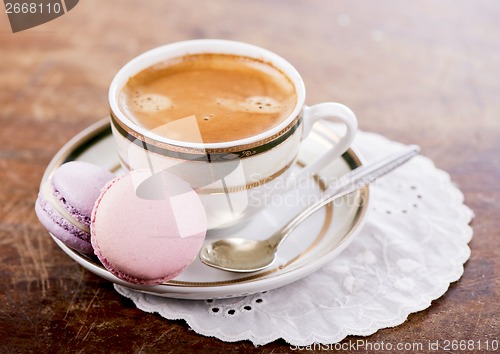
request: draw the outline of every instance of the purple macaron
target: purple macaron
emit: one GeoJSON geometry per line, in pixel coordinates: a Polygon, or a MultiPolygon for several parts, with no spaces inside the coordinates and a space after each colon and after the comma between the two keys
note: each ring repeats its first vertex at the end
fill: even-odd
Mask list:
{"type": "Polygon", "coordinates": [[[111,172],[90,163],[78,161],[71,161],[60,166],[54,173],[41,187],[35,206],[36,213],[40,221],[49,232],[68,246],[82,253],[90,255],[94,253],[90,240],[90,220],[94,204],[100,194],[101,190],[109,181],[115,177],[111,172]]]}

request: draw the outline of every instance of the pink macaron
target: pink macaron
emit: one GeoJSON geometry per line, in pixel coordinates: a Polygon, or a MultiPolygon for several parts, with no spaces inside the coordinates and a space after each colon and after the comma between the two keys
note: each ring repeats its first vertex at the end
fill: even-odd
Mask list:
{"type": "Polygon", "coordinates": [[[60,166],[54,173],[41,187],[35,206],[36,213],[40,221],[49,232],[68,246],[82,253],[92,255],[93,251],[90,241],[90,219],[94,204],[100,194],[101,188],[108,182],[116,176],[112,173],[100,167],[90,163],[78,161],[71,161],[60,166]]]}
{"type": "Polygon", "coordinates": [[[119,278],[131,283],[149,285],[162,283],[176,277],[194,260],[202,245],[206,235],[207,225],[205,210],[197,193],[184,181],[178,177],[166,172],[153,174],[147,170],[135,170],[113,180],[106,185],[94,206],[91,223],[91,241],[95,254],[107,270],[119,278]]]}

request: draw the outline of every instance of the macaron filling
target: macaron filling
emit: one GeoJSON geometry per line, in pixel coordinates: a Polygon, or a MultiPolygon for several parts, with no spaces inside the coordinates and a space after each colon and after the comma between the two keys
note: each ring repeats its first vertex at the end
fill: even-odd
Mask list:
{"type": "MultiPolygon", "coordinates": [[[[42,188],[42,193],[44,200],[68,222],[83,232],[89,235],[90,233],[90,219],[91,218],[87,217],[88,220],[87,225],[83,224],[80,220],[85,220],[85,217],[77,212],[76,210],[69,205],[54,186],[51,180],[46,182],[42,188]],[[75,215],[76,217],[72,216],[75,215]]],[[[91,236],[87,236],[86,239],[88,240],[91,236]]]]}
{"type": "MultiPolygon", "coordinates": [[[[62,216],[59,211],[53,208],[53,204],[49,203],[43,198],[38,198],[36,209],[40,208],[51,221],[58,227],[69,233],[73,236],[81,240],[86,242],[90,242],[90,233],[86,232],[81,229],[77,228],[71,223],[69,223],[66,217],[62,216]]],[[[47,228],[51,228],[50,224],[47,228]]],[[[39,210],[36,211],[39,212],[39,210]]]]}

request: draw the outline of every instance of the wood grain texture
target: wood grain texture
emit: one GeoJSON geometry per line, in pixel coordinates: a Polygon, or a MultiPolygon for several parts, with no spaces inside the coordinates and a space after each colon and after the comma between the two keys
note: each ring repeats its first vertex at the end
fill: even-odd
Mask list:
{"type": "MultiPolygon", "coordinates": [[[[423,154],[433,159],[438,167],[448,172],[465,195],[465,203],[474,210],[472,254],[462,278],[426,310],[412,315],[400,326],[382,330],[365,339],[371,342],[424,342],[449,339],[500,339],[500,262],[499,251],[500,241],[500,3],[494,0],[403,2],[399,1],[281,0],[266,1],[222,0],[206,2],[190,0],[155,1],[109,0],[84,0],[64,16],[36,28],[12,34],[4,12],[0,15],[0,352],[177,353],[247,352],[276,353],[291,352],[284,340],[256,348],[249,342],[227,343],[197,335],[182,321],[171,321],[137,310],[132,302],[118,295],[110,284],[78,266],[54,244],[36,218],[33,208],[44,169],[57,150],[71,137],[85,127],[107,115],[107,88],[116,71],[131,58],[148,49],[174,41],[197,38],[220,38],[240,40],[263,46],[287,58],[303,75],[308,91],[307,102],[338,101],[350,106],[358,116],[361,129],[380,133],[394,140],[421,145],[423,154]]],[[[361,339],[351,336],[346,343],[361,339]]]]}

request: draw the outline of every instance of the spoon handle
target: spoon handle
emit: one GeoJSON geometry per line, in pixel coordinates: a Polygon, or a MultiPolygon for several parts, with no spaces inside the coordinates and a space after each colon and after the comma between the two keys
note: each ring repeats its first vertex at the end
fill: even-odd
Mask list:
{"type": "Polygon", "coordinates": [[[320,200],[307,208],[296,216],[285,226],[273,235],[268,241],[272,247],[278,247],[295,228],[311,215],[327,204],[339,198],[355,191],[383,176],[400,166],[418,154],[420,150],[419,146],[415,145],[411,145],[405,150],[381,159],[372,164],[358,167],[340,178],[339,180],[327,188],[320,200]]]}

